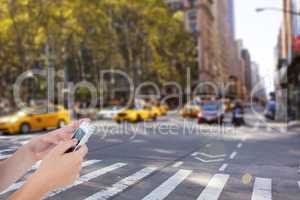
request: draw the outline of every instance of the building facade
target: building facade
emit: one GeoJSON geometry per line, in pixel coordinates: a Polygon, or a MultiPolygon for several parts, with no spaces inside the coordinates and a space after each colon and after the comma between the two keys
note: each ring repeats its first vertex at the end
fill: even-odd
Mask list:
{"type": "Polygon", "coordinates": [[[251,70],[252,72],[251,66],[252,68],[251,57],[249,51],[246,49],[242,49],[242,50],[241,54],[244,61],[245,71],[245,75],[244,73],[245,79],[245,86],[248,94],[251,93],[252,89],[252,75],[251,70]]]}
{"type": "MultiPolygon", "coordinates": [[[[251,66],[250,63],[250,56],[244,59],[242,42],[235,39],[234,0],[166,0],[167,3],[172,10],[184,10],[185,20],[184,20],[186,29],[194,34],[197,39],[197,46],[198,78],[198,82],[211,82],[215,84],[231,85],[226,91],[221,91],[222,94],[232,99],[245,99],[247,95],[247,90],[251,88],[249,82],[250,77],[246,78],[246,74],[250,76],[249,70],[251,66]],[[248,87],[245,86],[248,82],[248,87]]],[[[205,88],[204,93],[209,93],[209,88],[205,88]]]]}
{"type": "MultiPolygon", "coordinates": [[[[278,114],[277,119],[289,121],[290,120],[300,120],[300,27],[300,16],[289,12],[283,12],[282,16],[283,20],[279,33],[276,51],[277,64],[276,65],[277,74],[275,83],[276,91],[276,96],[278,104],[278,114]],[[287,113],[284,115],[279,113],[287,113]]],[[[289,11],[300,12],[300,0],[283,0],[283,9],[289,11]]]]}

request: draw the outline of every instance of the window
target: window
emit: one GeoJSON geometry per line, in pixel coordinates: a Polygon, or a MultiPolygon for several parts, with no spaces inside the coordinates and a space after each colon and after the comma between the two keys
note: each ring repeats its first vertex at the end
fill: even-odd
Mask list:
{"type": "Polygon", "coordinates": [[[198,0],[188,0],[190,6],[193,7],[196,5],[197,1],[198,0]]]}
{"type": "Polygon", "coordinates": [[[196,21],[192,21],[190,22],[189,23],[189,29],[192,33],[196,33],[198,30],[197,26],[197,22],[196,21]]]}
{"type": "Polygon", "coordinates": [[[188,20],[190,21],[197,20],[197,11],[195,10],[191,10],[193,11],[188,11],[187,16],[188,14],[188,20]]]}

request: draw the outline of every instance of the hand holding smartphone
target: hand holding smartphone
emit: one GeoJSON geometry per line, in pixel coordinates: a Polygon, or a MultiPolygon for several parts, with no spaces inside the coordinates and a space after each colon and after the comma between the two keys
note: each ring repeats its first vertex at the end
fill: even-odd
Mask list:
{"type": "Polygon", "coordinates": [[[79,127],[79,128],[76,129],[73,136],[72,135],[72,139],[76,139],[78,142],[75,146],[69,149],[66,153],[74,152],[75,151],[79,149],[82,145],[86,144],[91,135],[95,132],[96,129],[95,126],[91,125],[90,122],[82,122],[79,127]]]}

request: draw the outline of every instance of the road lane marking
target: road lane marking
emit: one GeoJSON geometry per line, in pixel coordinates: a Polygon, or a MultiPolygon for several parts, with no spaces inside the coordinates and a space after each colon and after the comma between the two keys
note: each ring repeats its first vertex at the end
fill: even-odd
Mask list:
{"type": "Polygon", "coordinates": [[[205,147],[207,147],[207,148],[211,147],[211,144],[206,144],[205,147]]]}
{"type": "Polygon", "coordinates": [[[163,183],[142,199],[143,200],[162,200],[168,196],[173,190],[189,176],[192,172],[191,170],[179,170],[178,172],[163,183]]]}
{"type": "Polygon", "coordinates": [[[215,158],[226,157],[226,154],[215,155],[211,155],[203,152],[201,152],[198,154],[209,158],[215,158]]]}
{"type": "Polygon", "coordinates": [[[191,156],[196,156],[200,153],[197,152],[193,152],[195,153],[191,154],[191,156]]]}
{"type": "Polygon", "coordinates": [[[177,168],[181,166],[184,162],[180,161],[177,162],[172,165],[172,167],[177,168]]]}
{"type": "Polygon", "coordinates": [[[85,182],[87,182],[93,179],[98,177],[115,170],[125,166],[128,165],[125,163],[118,163],[111,165],[107,167],[102,168],[87,174],[82,176],[73,184],[72,185],[57,191],[52,192],[46,197],[51,197],[55,195],[65,191],[73,187],[81,184],[85,182]]]}
{"type": "Polygon", "coordinates": [[[255,178],[255,181],[252,196],[251,200],[272,200],[272,181],[271,179],[261,178],[255,178]]]}
{"type": "Polygon", "coordinates": [[[241,148],[243,145],[244,144],[240,143],[237,145],[237,148],[241,148]]]}
{"type": "Polygon", "coordinates": [[[145,178],[157,170],[157,168],[149,167],[147,167],[130,176],[127,177],[112,185],[112,186],[98,192],[84,199],[87,200],[105,200],[110,198],[114,196],[132,186],[138,182],[145,178]]]}
{"type": "Polygon", "coordinates": [[[219,169],[220,173],[221,172],[225,171],[228,166],[228,164],[224,163],[219,169]]]}
{"type": "Polygon", "coordinates": [[[229,175],[225,174],[217,174],[212,177],[208,184],[197,199],[198,200],[218,200],[219,197],[223,189],[229,178],[229,175]]]}
{"type": "Polygon", "coordinates": [[[3,160],[8,158],[11,157],[12,154],[6,155],[1,155],[0,153],[0,160],[3,160]]]}
{"type": "Polygon", "coordinates": [[[298,184],[300,190],[300,181],[298,181],[298,184]]]}
{"type": "Polygon", "coordinates": [[[195,159],[200,161],[204,163],[210,163],[217,162],[221,162],[225,160],[223,159],[219,159],[207,160],[197,157],[195,157],[195,159]]]}
{"type": "Polygon", "coordinates": [[[15,151],[16,149],[11,148],[9,149],[1,150],[0,153],[1,155],[3,153],[15,151]]]}
{"type": "MultiPolygon", "coordinates": [[[[0,193],[0,195],[2,195],[9,192],[19,189],[26,181],[21,181],[17,182],[13,184],[4,191],[0,193]]],[[[86,167],[93,164],[97,163],[96,161],[100,162],[100,160],[91,160],[83,162],[82,167],[86,167]]],[[[32,167],[32,170],[34,170],[38,168],[41,163],[40,161],[32,167]]]]}
{"type": "Polygon", "coordinates": [[[230,156],[230,159],[234,159],[236,157],[237,153],[235,150],[230,156]]]}
{"type": "MultiPolygon", "coordinates": [[[[82,163],[82,167],[87,167],[94,164],[101,162],[103,161],[101,160],[88,160],[82,163]]],[[[39,161],[30,169],[32,170],[36,170],[40,167],[41,163],[41,161],[39,161]]]]}

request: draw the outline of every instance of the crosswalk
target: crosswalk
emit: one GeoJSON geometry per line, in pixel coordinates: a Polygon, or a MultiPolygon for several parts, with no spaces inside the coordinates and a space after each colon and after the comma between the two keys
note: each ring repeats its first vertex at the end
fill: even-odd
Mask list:
{"type": "MultiPolygon", "coordinates": [[[[134,167],[134,171],[122,177],[120,171],[123,173],[131,168],[130,164],[121,162],[105,162],[101,160],[88,160],[82,163],[83,173],[80,177],[73,185],[50,193],[44,199],[60,199],[58,195],[63,195],[69,192],[74,194],[74,190],[70,190],[73,188],[78,187],[75,191],[80,192],[81,185],[85,185],[86,188],[89,182],[101,181],[100,177],[105,177],[105,175],[116,176],[121,179],[111,184],[106,184],[96,190],[90,190],[84,197],[76,198],[75,194],[73,199],[96,200],[107,200],[113,198],[118,195],[131,189],[135,189],[139,184],[144,185],[153,176],[159,176],[157,173],[167,169],[161,169],[157,167],[153,166],[134,167]]],[[[161,182],[155,182],[156,186],[150,189],[141,187],[138,190],[143,193],[143,197],[137,199],[148,200],[161,200],[168,199],[178,188],[182,189],[187,181],[191,181],[192,176],[196,176],[197,172],[193,170],[181,169],[182,165],[177,168],[171,167],[167,178],[161,182]]],[[[226,188],[231,177],[231,174],[219,173],[211,176],[206,182],[200,180],[201,184],[199,182],[198,189],[194,190],[195,196],[194,200],[217,200],[221,199],[223,193],[231,189],[226,188]]],[[[252,190],[250,195],[252,200],[276,200],[272,195],[272,179],[260,177],[255,177],[253,182],[251,185],[252,190]]],[[[25,177],[11,186],[3,192],[0,193],[0,199],[5,199],[13,192],[19,189],[25,182],[25,177]]],[[[33,173],[39,167],[40,163],[36,163],[28,173],[27,176],[33,173]]],[[[295,188],[298,188],[300,196],[300,182],[295,181],[295,188]]],[[[133,197],[129,199],[135,199],[134,195],[133,197]]]]}
{"type": "Polygon", "coordinates": [[[271,188],[272,186],[272,181],[271,179],[261,178],[256,178],[255,180],[253,193],[252,198],[252,200],[272,200],[271,188]]]}

